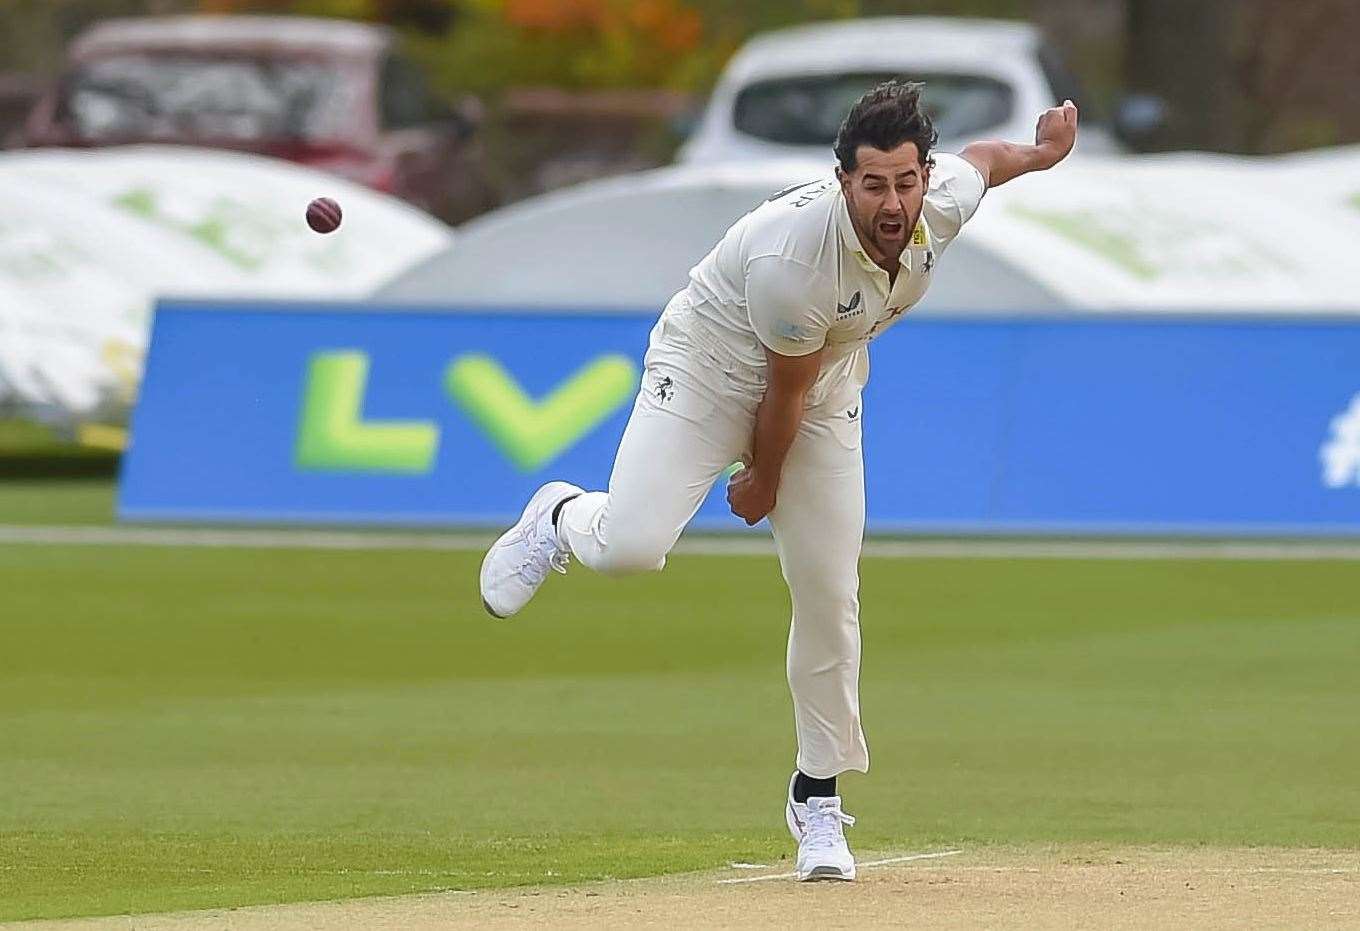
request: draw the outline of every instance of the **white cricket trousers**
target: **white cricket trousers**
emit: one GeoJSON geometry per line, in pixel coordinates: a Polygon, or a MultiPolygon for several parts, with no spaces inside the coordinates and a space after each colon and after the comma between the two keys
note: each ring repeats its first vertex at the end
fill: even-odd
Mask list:
{"type": "MultiPolygon", "coordinates": [[[[861,725],[858,692],[861,646],[858,613],[858,562],[863,536],[865,506],[861,444],[860,388],[850,385],[809,407],[784,464],[775,507],[769,518],[793,608],[787,656],[787,674],[793,700],[798,742],[797,768],[814,779],[868,769],[868,752],[861,725]]],[[[587,492],[564,505],[559,520],[560,534],[580,563],[605,574],[657,571],[718,477],[750,450],[760,389],[738,381],[732,367],[693,343],[663,316],[652,332],[640,390],[616,456],[607,492],[587,492]]]]}

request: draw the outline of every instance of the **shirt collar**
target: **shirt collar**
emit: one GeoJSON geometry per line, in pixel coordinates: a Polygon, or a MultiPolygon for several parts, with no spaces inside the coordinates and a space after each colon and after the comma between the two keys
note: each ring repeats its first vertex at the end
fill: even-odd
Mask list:
{"type": "MultiPolygon", "coordinates": [[[[838,229],[843,246],[866,271],[884,272],[867,254],[854,227],[843,190],[838,190],[835,212],[838,229]]],[[[910,273],[912,266],[912,247],[928,247],[930,239],[923,212],[916,226],[899,258],[900,265],[910,273]]]]}

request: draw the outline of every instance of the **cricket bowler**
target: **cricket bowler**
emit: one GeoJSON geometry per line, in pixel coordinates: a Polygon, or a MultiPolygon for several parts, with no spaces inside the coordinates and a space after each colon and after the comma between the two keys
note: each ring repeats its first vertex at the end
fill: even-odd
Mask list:
{"type": "Polygon", "coordinates": [[[797,846],[797,878],[854,880],[856,866],[842,829],[854,820],[843,812],[835,781],[843,771],[867,772],[869,763],[858,700],[860,653],[858,566],[865,520],[861,393],[869,375],[868,344],[892,327],[922,298],[944,253],[977,209],[987,189],[1060,163],[1075,145],[1078,114],[1070,100],[1039,115],[1034,145],[989,140],[970,144],[958,154],[933,154],[937,133],[920,103],[921,84],[888,81],[855,102],[838,131],[835,175],[783,191],[739,220],[691,271],[688,284],[671,298],[650,334],[640,391],[618,449],[607,493],[550,481],[532,496],[518,522],[492,545],[480,568],[480,591],[487,611],[506,618],[522,610],[552,571],[565,572],[571,555],[596,572],[618,574],[657,571],[719,476],[738,460],[745,465],[727,484],[730,509],[750,526],[768,517],[793,606],[786,671],[794,706],[798,749],[784,813],[797,846]]]}

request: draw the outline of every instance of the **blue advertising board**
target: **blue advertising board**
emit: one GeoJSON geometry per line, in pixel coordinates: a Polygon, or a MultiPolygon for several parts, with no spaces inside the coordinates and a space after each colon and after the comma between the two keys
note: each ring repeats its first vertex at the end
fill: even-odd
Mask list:
{"type": "MultiPolygon", "coordinates": [[[[1318,318],[936,317],[912,320],[872,346],[873,373],[863,403],[869,529],[875,531],[946,533],[1360,534],[1360,322],[1318,318]]],[[[410,312],[370,305],[164,303],[159,307],[120,488],[119,514],[122,519],[412,524],[460,526],[507,524],[538,485],[553,477],[603,489],[635,393],[652,316],[527,312],[410,312]]],[[[742,530],[719,489],[702,505],[695,527],[742,530]]]]}

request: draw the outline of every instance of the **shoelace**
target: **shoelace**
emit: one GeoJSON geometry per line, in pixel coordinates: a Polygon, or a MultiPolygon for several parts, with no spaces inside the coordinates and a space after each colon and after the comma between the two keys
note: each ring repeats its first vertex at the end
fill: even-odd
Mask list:
{"type": "Polygon", "coordinates": [[[529,546],[524,562],[519,566],[517,571],[526,583],[537,586],[542,583],[549,570],[565,574],[570,561],[569,553],[564,549],[559,547],[551,537],[531,535],[529,546]]]}
{"type": "Polygon", "coordinates": [[[806,823],[806,843],[809,847],[820,848],[834,846],[842,835],[841,825],[852,826],[855,822],[855,818],[834,807],[814,809],[809,808],[806,823]]]}

